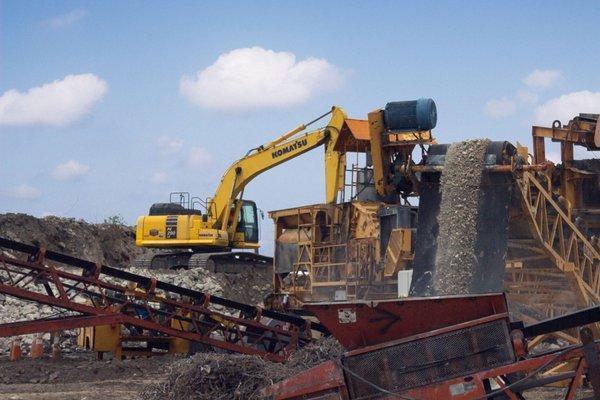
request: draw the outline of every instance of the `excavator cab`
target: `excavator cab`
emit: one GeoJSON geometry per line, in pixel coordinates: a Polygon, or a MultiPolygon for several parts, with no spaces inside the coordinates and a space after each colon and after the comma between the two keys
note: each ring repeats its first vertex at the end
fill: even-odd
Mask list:
{"type": "Polygon", "coordinates": [[[255,202],[250,200],[242,200],[242,204],[238,218],[235,237],[235,242],[258,243],[259,239],[259,225],[257,209],[255,202]]]}

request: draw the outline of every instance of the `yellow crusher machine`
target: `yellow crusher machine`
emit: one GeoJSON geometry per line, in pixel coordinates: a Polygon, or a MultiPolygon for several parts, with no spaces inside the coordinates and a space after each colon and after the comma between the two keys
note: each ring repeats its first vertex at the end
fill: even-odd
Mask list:
{"type": "MultiPolygon", "coordinates": [[[[368,114],[368,120],[352,120],[351,132],[341,131],[340,150],[364,155],[346,170],[351,177],[349,199],[336,204],[315,204],[269,212],[275,224],[274,293],[266,299],[270,307],[296,311],[311,303],[365,300],[375,301],[401,297],[423,297],[462,294],[476,294],[507,291],[512,313],[529,323],[600,304],[600,162],[591,152],[600,150],[599,114],[578,114],[565,125],[556,120],[551,127],[533,126],[532,131],[532,155],[525,146],[504,141],[473,140],[451,144],[437,144],[430,131],[436,124],[405,123],[394,114],[400,109],[409,109],[407,102],[395,102],[368,114]],[[547,139],[560,145],[560,163],[547,161],[545,143],[547,139]],[[592,156],[588,159],[575,159],[575,145],[581,150],[580,157],[592,156]],[[413,150],[421,148],[421,159],[413,159],[413,150]]],[[[561,333],[563,339],[576,340],[561,333]]]]}
{"type": "Polygon", "coordinates": [[[167,250],[156,254],[149,254],[136,259],[136,266],[148,268],[174,268],[203,267],[213,271],[235,273],[247,267],[268,266],[272,265],[272,258],[258,254],[259,244],[259,224],[256,203],[243,198],[244,187],[258,175],[276,166],[323,145],[325,149],[326,199],[327,203],[335,203],[338,194],[343,188],[343,175],[345,171],[345,154],[334,149],[347,116],[342,108],[333,106],[330,111],[307,123],[302,124],[269,143],[252,149],[242,158],[233,163],[224,174],[214,195],[205,201],[186,192],[171,193],[170,203],[158,203],[151,206],[149,215],[138,217],[136,232],[136,245],[167,250]],[[305,128],[330,115],[329,121],[325,127],[304,133],[305,128]],[[243,250],[233,252],[233,248],[243,250]]]}

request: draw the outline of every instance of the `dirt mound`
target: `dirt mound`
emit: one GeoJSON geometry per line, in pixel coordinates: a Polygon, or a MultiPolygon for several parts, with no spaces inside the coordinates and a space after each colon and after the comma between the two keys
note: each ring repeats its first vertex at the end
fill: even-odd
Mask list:
{"type": "Polygon", "coordinates": [[[193,400],[260,399],[260,389],[299,373],[322,362],[340,357],[343,353],[343,349],[334,338],[324,338],[299,350],[284,364],[273,363],[255,356],[213,353],[199,353],[185,360],[173,363],[170,367],[166,380],[162,383],[149,386],[140,395],[140,399],[152,400],[165,399],[169,400],[188,399],[193,400]]]}
{"type": "Polygon", "coordinates": [[[480,190],[483,174],[485,153],[490,140],[470,140],[462,142],[454,143],[448,150],[440,183],[442,194],[438,219],[439,223],[438,246],[436,257],[436,271],[433,281],[434,292],[438,295],[446,295],[469,294],[478,265],[475,250],[477,235],[477,221],[480,197],[480,190]]]}
{"type": "Polygon", "coordinates": [[[133,227],[116,224],[94,224],[71,218],[61,218],[53,216],[38,218],[29,215],[8,213],[10,214],[0,214],[0,236],[14,240],[37,246],[44,246],[48,249],[88,260],[99,261],[104,264],[116,267],[128,267],[136,257],[142,254],[148,250],[135,247],[135,231],[133,227]]]}

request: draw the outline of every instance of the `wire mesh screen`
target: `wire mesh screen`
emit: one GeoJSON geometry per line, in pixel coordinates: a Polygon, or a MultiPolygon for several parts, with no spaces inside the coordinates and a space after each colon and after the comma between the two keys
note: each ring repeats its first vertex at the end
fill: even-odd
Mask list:
{"type": "MultiPolygon", "coordinates": [[[[343,360],[345,367],[367,381],[393,392],[401,392],[409,389],[434,383],[507,364],[514,361],[514,353],[505,319],[492,322],[432,337],[405,343],[371,352],[348,357],[343,360]]],[[[357,399],[369,398],[380,393],[377,389],[347,372],[346,376],[351,397],[357,399]]]]}

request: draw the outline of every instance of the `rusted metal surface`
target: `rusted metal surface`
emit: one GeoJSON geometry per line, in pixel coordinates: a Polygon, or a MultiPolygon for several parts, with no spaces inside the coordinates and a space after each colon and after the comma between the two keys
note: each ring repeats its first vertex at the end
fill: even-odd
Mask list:
{"type": "Polygon", "coordinates": [[[422,298],[408,298],[404,300],[385,300],[377,302],[367,301],[355,302],[317,303],[308,303],[304,305],[305,309],[317,317],[320,322],[335,336],[346,349],[351,350],[367,346],[374,345],[415,335],[473,320],[507,312],[507,305],[503,294],[490,294],[465,297],[457,296],[422,298]]]}
{"type": "Polygon", "coordinates": [[[275,384],[263,390],[263,394],[266,398],[279,399],[303,398],[305,394],[310,393],[312,399],[318,398],[328,395],[332,397],[323,397],[329,399],[348,399],[345,384],[343,371],[338,361],[328,361],[284,381],[275,384]]]}
{"type": "Polygon", "coordinates": [[[6,337],[43,332],[53,332],[92,326],[106,325],[110,325],[123,323],[123,319],[121,315],[117,314],[111,314],[109,315],[91,315],[55,318],[49,319],[42,319],[27,321],[22,321],[0,324],[0,337],[6,337]]]}
{"type": "MultiPolygon", "coordinates": [[[[427,399],[478,400],[486,398],[499,398],[518,399],[527,398],[525,391],[567,380],[567,389],[562,398],[569,400],[580,394],[584,376],[592,383],[600,370],[596,367],[600,343],[592,341],[589,329],[586,334],[582,331],[583,345],[570,346],[533,356],[527,356],[499,365],[470,372],[460,372],[461,366],[452,364],[461,359],[447,352],[448,360],[438,363],[428,363],[423,361],[433,353],[429,351],[414,354],[413,358],[396,360],[383,358],[375,352],[393,345],[386,344],[367,349],[364,354],[372,353],[383,366],[368,374],[346,361],[363,350],[348,353],[339,361],[329,361],[270,387],[264,391],[273,400],[314,400],[328,398],[323,396],[325,392],[333,399],[349,400],[354,399],[423,400],[427,399]],[[426,379],[414,382],[415,387],[404,390],[394,382],[410,371],[393,365],[419,360],[419,355],[424,368],[439,367],[444,373],[455,374],[452,378],[431,383],[426,379]],[[539,373],[550,369],[559,363],[571,363],[577,367],[571,372],[540,376],[539,373]],[[371,389],[371,393],[356,393],[349,387],[353,382],[359,382],[371,389]],[[338,379],[343,375],[343,383],[338,379]]],[[[471,321],[458,327],[449,327],[443,331],[447,333],[455,329],[460,333],[465,326],[475,327],[488,325],[491,317],[477,321],[471,321]]],[[[443,334],[432,333],[433,336],[422,335],[406,339],[406,343],[410,344],[436,337],[444,338],[443,334]]],[[[588,399],[600,399],[600,392],[596,389],[595,394],[588,399]]],[[[484,357],[483,361],[495,363],[497,359],[484,357]]],[[[507,339],[506,346],[510,346],[510,339],[507,339]]],[[[479,342],[485,348],[487,344],[479,342]]]]}
{"type": "Polygon", "coordinates": [[[468,374],[512,363],[516,361],[508,328],[508,314],[500,314],[415,336],[349,352],[342,361],[345,367],[361,377],[347,376],[346,383],[353,398],[366,398],[378,394],[378,390],[363,381],[366,380],[380,387],[391,388],[398,393],[416,387],[425,386],[468,374]]]}
{"type": "MultiPolygon", "coordinates": [[[[486,382],[492,382],[498,385],[501,389],[497,389],[497,393],[503,392],[508,398],[518,399],[519,392],[515,389],[510,387],[510,382],[507,377],[518,375],[522,376],[531,374],[547,365],[553,365],[561,362],[572,361],[578,362],[581,366],[585,366],[583,353],[580,348],[567,351],[559,351],[523,360],[504,366],[487,370],[428,386],[404,392],[401,396],[419,399],[451,399],[474,400],[490,394],[491,390],[485,388],[490,386],[486,382]]],[[[574,375],[569,386],[569,391],[574,393],[580,388],[584,369],[580,368],[574,375]]],[[[567,393],[564,398],[569,398],[567,393]]],[[[529,388],[542,386],[538,385],[529,388]]]]}
{"type": "MultiPolygon", "coordinates": [[[[567,391],[562,398],[567,400],[572,398],[580,390],[583,376],[590,372],[581,348],[554,352],[540,356],[522,360],[507,365],[462,376],[434,384],[420,387],[401,392],[396,391],[392,388],[380,387],[380,391],[377,395],[367,397],[371,399],[404,400],[408,399],[421,400],[429,399],[444,400],[479,400],[485,398],[493,393],[511,399],[519,399],[523,391],[551,384],[556,381],[568,379],[569,383],[567,391]],[[535,371],[544,369],[545,366],[568,361],[576,363],[578,367],[573,373],[561,374],[554,377],[539,379],[535,379],[535,371]],[[521,382],[509,381],[507,376],[529,376],[521,382]],[[491,383],[497,384],[498,389],[490,389],[491,383]],[[514,386],[510,383],[519,383],[514,386]]],[[[331,379],[323,373],[332,369],[337,369],[336,374],[345,373],[346,377],[352,374],[351,370],[344,370],[336,363],[331,361],[315,367],[271,387],[265,391],[274,400],[314,400],[322,398],[323,391],[312,390],[327,382],[332,387],[337,386],[337,381],[331,379]],[[321,376],[327,377],[322,381],[321,376]]],[[[365,397],[354,397],[348,394],[348,387],[344,384],[339,386],[332,395],[331,399],[365,399],[365,397]]],[[[598,393],[593,396],[588,399],[598,399],[598,393]]],[[[598,343],[595,351],[600,350],[598,343]]]]}
{"type": "MultiPolygon", "coordinates": [[[[110,267],[0,238],[1,247],[26,253],[27,261],[0,253],[0,293],[58,308],[69,314],[63,319],[64,329],[81,326],[87,317],[90,325],[98,325],[100,321],[110,321],[133,325],[156,335],[166,335],[199,342],[233,352],[258,355],[276,361],[283,361],[299,346],[311,340],[311,327],[323,330],[318,324],[311,325],[299,317],[274,312],[216,297],[110,267]],[[268,326],[262,317],[267,317],[278,322],[278,327],[268,326]],[[216,304],[226,308],[227,312],[214,310],[216,304]],[[58,262],[48,262],[51,258],[58,262]]],[[[6,325],[0,328],[0,335],[5,336],[27,332],[42,332],[59,329],[60,320],[40,320],[6,325]]]]}

